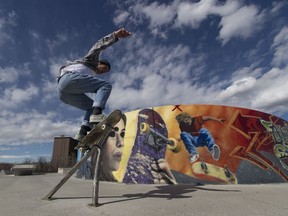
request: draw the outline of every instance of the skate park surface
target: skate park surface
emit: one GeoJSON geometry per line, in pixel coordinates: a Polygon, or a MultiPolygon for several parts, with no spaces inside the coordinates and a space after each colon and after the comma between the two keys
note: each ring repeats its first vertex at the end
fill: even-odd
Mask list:
{"type": "Polygon", "coordinates": [[[81,179],[72,176],[60,190],[54,195],[52,201],[41,199],[63,178],[63,174],[54,173],[52,174],[23,176],[5,175],[0,175],[0,216],[13,216],[17,215],[26,216],[40,216],[91,215],[111,215],[126,216],[135,215],[139,216],[150,215],[156,216],[165,215],[231,215],[235,216],[240,215],[288,215],[287,197],[288,187],[288,183],[268,184],[258,184],[218,185],[213,184],[199,185],[190,185],[134,184],[129,184],[110,182],[100,182],[99,195],[99,207],[91,206],[92,200],[92,195],[93,181],[81,179]]]}

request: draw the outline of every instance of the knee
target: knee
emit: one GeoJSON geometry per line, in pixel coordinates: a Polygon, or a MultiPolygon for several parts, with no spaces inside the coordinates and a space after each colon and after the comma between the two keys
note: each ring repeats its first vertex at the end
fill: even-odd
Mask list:
{"type": "Polygon", "coordinates": [[[59,98],[62,102],[67,103],[66,100],[67,96],[63,90],[63,89],[58,88],[58,96],[59,98]]]}
{"type": "Polygon", "coordinates": [[[181,131],[180,136],[183,141],[186,141],[188,138],[188,134],[186,132],[182,132],[181,131]]]}
{"type": "Polygon", "coordinates": [[[58,95],[60,99],[63,98],[64,93],[64,89],[63,85],[59,85],[58,83],[57,89],[58,95]]]}
{"type": "Polygon", "coordinates": [[[60,89],[59,86],[57,90],[59,99],[62,100],[63,96],[63,89],[60,89]]]}
{"type": "Polygon", "coordinates": [[[66,99],[65,94],[64,95],[63,91],[59,91],[58,94],[59,98],[62,102],[67,103],[65,99],[66,99]]]}

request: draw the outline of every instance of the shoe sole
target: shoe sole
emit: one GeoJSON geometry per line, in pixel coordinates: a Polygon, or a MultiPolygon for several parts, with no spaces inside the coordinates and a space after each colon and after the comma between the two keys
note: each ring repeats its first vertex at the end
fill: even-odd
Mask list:
{"type": "Polygon", "coordinates": [[[218,146],[214,146],[213,149],[213,153],[214,151],[213,155],[212,155],[214,160],[219,160],[220,156],[220,150],[218,146]]]}

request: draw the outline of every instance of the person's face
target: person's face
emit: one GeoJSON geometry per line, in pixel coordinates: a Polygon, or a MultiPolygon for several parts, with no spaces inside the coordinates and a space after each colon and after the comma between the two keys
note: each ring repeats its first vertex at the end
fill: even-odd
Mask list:
{"type": "Polygon", "coordinates": [[[183,122],[187,124],[191,124],[192,119],[189,117],[185,117],[183,120],[183,122]]]}
{"type": "Polygon", "coordinates": [[[97,72],[98,74],[102,74],[108,72],[109,71],[109,67],[107,65],[100,63],[99,62],[97,72]]]}
{"type": "Polygon", "coordinates": [[[103,168],[107,170],[108,171],[115,171],[119,169],[120,162],[122,157],[122,153],[124,145],[123,140],[125,133],[125,125],[123,119],[121,119],[115,126],[108,138],[106,144],[104,145],[103,156],[103,168]]]}

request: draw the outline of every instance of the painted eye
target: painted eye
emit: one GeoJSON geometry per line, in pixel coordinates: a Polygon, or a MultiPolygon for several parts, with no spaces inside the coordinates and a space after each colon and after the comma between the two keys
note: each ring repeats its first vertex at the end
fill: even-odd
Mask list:
{"type": "Polygon", "coordinates": [[[115,137],[116,135],[116,133],[113,129],[111,132],[110,130],[109,137],[115,137]]]}
{"type": "Polygon", "coordinates": [[[125,131],[122,131],[120,134],[120,135],[123,139],[125,135],[125,131]]]}

